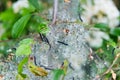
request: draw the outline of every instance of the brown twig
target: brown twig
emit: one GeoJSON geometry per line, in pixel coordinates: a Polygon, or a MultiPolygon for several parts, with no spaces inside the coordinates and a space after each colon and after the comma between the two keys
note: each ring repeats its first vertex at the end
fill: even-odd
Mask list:
{"type": "Polygon", "coordinates": [[[120,53],[118,53],[113,61],[111,65],[107,70],[107,71],[104,72],[101,76],[101,77],[107,74],[108,73],[109,73],[113,66],[120,56],[120,53]]]}

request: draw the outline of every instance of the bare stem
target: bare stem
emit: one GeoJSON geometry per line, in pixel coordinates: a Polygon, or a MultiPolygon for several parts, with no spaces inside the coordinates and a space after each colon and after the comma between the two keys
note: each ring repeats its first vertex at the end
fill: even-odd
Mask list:
{"type": "Polygon", "coordinates": [[[107,70],[108,71],[106,71],[100,76],[103,76],[108,73],[109,73],[115,63],[118,59],[120,55],[120,53],[118,53],[113,61],[111,65],[107,70]]]}
{"type": "Polygon", "coordinates": [[[52,21],[51,25],[55,24],[56,20],[56,18],[58,7],[58,0],[54,0],[53,13],[52,21]]]}

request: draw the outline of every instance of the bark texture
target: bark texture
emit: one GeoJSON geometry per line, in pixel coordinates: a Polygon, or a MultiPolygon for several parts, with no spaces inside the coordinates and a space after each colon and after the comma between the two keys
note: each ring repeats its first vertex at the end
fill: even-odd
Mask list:
{"type": "MultiPolygon", "coordinates": [[[[68,66],[67,74],[66,75],[64,79],[65,80],[93,80],[93,79],[96,75],[96,67],[93,68],[91,65],[95,63],[93,62],[91,63],[90,59],[89,61],[90,49],[86,43],[86,38],[88,35],[88,31],[85,30],[83,24],[82,26],[79,22],[78,8],[79,4],[79,0],[70,0],[70,2],[64,2],[63,0],[59,0],[59,4],[57,16],[56,24],[52,26],[50,26],[50,30],[47,34],[46,36],[48,39],[51,46],[51,49],[48,44],[49,43],[43,42],[41,44],[37,43],[32,47],[32,55],[36,57],[36,65],[39,66],[43,65],[49,68],[55,69],[60,68],[60,67],[66,58],[69,62],[70,66],[68,66]]],[[[15,80],[15,76],[17,72],[17,65],[13,64],[9,63],[5,63],[8,65],[10,64],[10,67],[6,70],[9,71],[5,73],[3,70],[2,74],[4,75],[4,80],[15,80]]],[[[27,74],[29,76],[30,80],[51,80],[53,76],[51,70],[46,70],[48,71],[48,75],[45,77],[38,77],[34,76],[25,66],[24,73],[27,74]]],[[[52,19],[52,10],[51,8],[48,12],[48,19],[52,19]]],[[[17,59],[20,60],[22,59],[17,59]]]]}

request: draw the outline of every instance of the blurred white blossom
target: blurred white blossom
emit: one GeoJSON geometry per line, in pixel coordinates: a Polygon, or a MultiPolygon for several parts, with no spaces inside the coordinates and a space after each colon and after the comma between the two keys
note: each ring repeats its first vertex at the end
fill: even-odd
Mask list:
{"type": "Polygon", "coordinates": [[[119,22],[117,18],[118,18],[119,14],[119,12],[115,6],[112,0],[93,0],[95,4],[93,5],[90,1],[92,0],[87,0],[87,4],[84,4],[83,7],[85,10],[83,13],[83,17],[82,15],[83,19],[83,21],[89,23],[90,23],[91,18],[95,15],[97,15],[97,20],[94,20],[96,24],[96,22],[101,22],[108,23],[110,27],[114,27],[118,25],[119,22]]]}
{"type": "Polygon", "coordinates": [[[109,40],[109,35],[101,31],[92,31],[90,34],[90,36],[88,36],[87,40],[90,46],[92,47],[96,47],[97,48],[102,46],[103,40],[104,39],[105,40],[109,40]]]}
{"type": "Polygon", "coordinates": [[[17,13],[23,8],[28,8],[29,6],[28,0],[19,0],[13,4],[13,9],[15,13],[17,13]]]}

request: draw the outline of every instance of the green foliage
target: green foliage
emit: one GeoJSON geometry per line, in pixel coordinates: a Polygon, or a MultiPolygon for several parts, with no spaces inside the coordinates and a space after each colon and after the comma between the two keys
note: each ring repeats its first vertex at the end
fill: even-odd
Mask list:
{"type": "Polygon", "coordinates": [[[108,24],[102,23],[97,23],[93,26],[96,28],[98,28],[102,31],[108,32],[109,30],[108,24]]]}
{"type": "Polygon", "coordinates": [[[18,75],[16,76],[16,80],[25,80],[26,77],[27,79],[27,75],[22,73],[23,71],[23,67],[28,61],[28,56],[26,57],[19,63],[18,68],[18,75]]]}
{"type": "Polygon", "coordinates": [[[46,34],[49,30],[49,29],[46,23],[43,23],[39,24],[39,25],[37,29],[37,33],[38,32],[42,34],[46,34]]]}
{"type": "MultiPolygon", "coordinates": [[[[110,36],[110,39],[108,41],[104,40],[103,42],[104,42],[102,46],[99,48],[95,50],[98,50],[98,52],[96,52],[99,57],[104,61],[109,62],[107,63],[112,64],[114,65],[113,66],[111,69],[113,68],[113,72],[115,73],[112,73],[113,74],[116,74],[117,78],[118,76],[118,75],[116,71],[114,69],[115,68],[119,68],[118,63],[120,62],[119,58],[115,63],[114,61],[114,64],[113,63],[113,62],[115,59],[116,57],[115,56],[120,52],[119,48],[115,48],[118,46],[119,46],[118,37],[120,34],[120,28],[119,27],[115,28],[108,28],[110,27],[106,24],[102,23],[98,23],[94,25],[95,28],[99,28],[100,30],[104,32],[110,36]]],[[[111,75],[111,74],[111,72],[108,72],[106,75],[105,74],[103,79],[109,79],[115,76],[111,75]]],[[[101,74],[105,73],[101,70],[103,70],[106,69],[106,70],[108,69],[104,68],[100,70],[98,70],[98,73],[100,73],[100,71],[102,71],[101,74]]]]}
{"type": "MultiPolygon", "coordinates": [[[[87,0],[80,0],[81,3],[86,4],[87,4],[87,0]]],[[[94,0],[91,0],[92,5],[94,5],[94,0]]]]}
{"type": "MultiPolygon", "coordinates": [[[[108,41],[104,40],[102,46],[100,48],[96,49],[96,51],[97,55],[102,59],[103,63],[104,61],[111,65],[112,65],[111,70],[113,70],[113,74],[110,70],[106,75],[104,75],[103,79],[109,79],[114,77],[115,74],[117,79],[118,79],[119,75],[116,73],[119,72],[118,68],[120,68],[119,64],[120,60],[118,57],[117,61],[116,58],[120,51],[119,47],[120,45],[118,44],[120,44],[118,40],[118,36],[120,35],[120,28],[119,27],[113,28],[109,28],[109,26],[107,24],[103,23],[98,23],[94,25],[94,27],[99,29],[109,35],[110,39],[108,41]],[[116,60],[116,62],[114,61],[116,60]]],[[[105,68],[98,70],[98,73],[103,74],[104,74],[104,73],[108,68],[103,67],[105,68]]]]}
{"type": "Polygon", "coordinates": [[[34,15],[30,21],[29,25],[27,26],[29,26],[29,30],[30,32],[34,32],[35,34],[35,32],[43,34],[45,34],[49,31],[48,22],[39,16],[38,15],[34,15]]]}
{"type": "Polygon", "coordinates": [[[0,35],[0,40],[5,40],[9,38],[11,38],[11,33],[12,27],[14,23],[20,16],[19,14],[15,14],[12,9],[13,8],[9,8],[3,12],[0,13],[0,21],[2,21],[3,29],[4,27],[5,31],[2,35],[1,37],[0,35]],[[8,14],[9,14],[9,15],[8,16],[8,14]]]}
{"type": "Polygon", "coordinates": [[[22,73],[23,72],[23,68],[24,64],[26,64],[28,61],[28,56],[23,59],[22,60],[19,64],[18,67],[18,73],[22,73]]]}
{"type": "Polygon", "coordinates": [[[109,40],[107,44],[115,48],[117,45],[113,40],[109,40]]]}
{"type": "Polygon", "coordinates": [[[112,63],[113,59],[114,61],[114,56],[113,55],[115,54],[112,54],[114,47],[108,43],[110,42],[105,40],[104,40],[103,44],[100,48],[96,49],[99,51],[97,52],[96,52],[99,57],[104,61],[109,61],[107,62],[112,63]],[[108,48],[107,46],[108,44],[108,48]]]}
{"type": "Polygon", "coordinates": [[[80,2],[86,4],[87,2],[87,0],[80,0],[80,2]]]}
{"type": "Polygon", "coordinates": [[[110,33],[115,36],[120,36],[120,28],[118,27],[119,28],[115,28],[111,29],[110,33]]]}
{"type": "Polygon", "coordinates": [[[1,13],[0,14],[0,20],[5,21],[10,21],[14,19],[16,15],[13,11],[12,8],[10,8],[5,11],[1,13]],[[8,14],[9,14],[9,15],[8,16],[8,14]]]}
{"type": "Polygon", "coordinates": [[[67,73],[67,71],[69,64],[68,60],[64,60],[63,69],[65,76],[67,73]]]}
{"type": "Polygon", "coordinates": [[[43,4],[40,4],[39,0],[28,0],[30,3],[31,4],[35,7],[38,11],[42,9],[42,6],[39,6],[43,4]]]}
{"type": "Polygon", "coordinates": [[[61,75],[64,75],[64,70],[62,69],[55,69],[57,70],[53,70],[53,79],[51,80],[61,80],[59,79],[63,76],[61,75]]]}
{"type": "Polygon", "coordinates": [[[12,35],[14,38],[18,38],[22,33],[24,29],[26,26],[26,25],[28,22],[31,16],[30,14],[28,15],[26,15],[20,18],[14,25],[12,31],[12,35]]]}
{"type": "Polygon", "coordinates": [[[27,39],[23,39],[23,40],[19,42],[19,45],[25,45],[23,44],[27,45],[30,45],[34,42],[33,39],[29,38],[25,38],[27,39]]]}
{"type": "Polygon", "coordinates": [[[46,21],[41,18],[40,15],[37,14],[38,12],[44,10],[45,8],[44,4],[42,4],[42,2],[38,0],[29,0],[29,7],[25,8],[21,8],[19,12],[18,13],[14,13],[14,11],[12,7],[8,8],[4,11],[0,13],[0,21],[2,21],[2,24],[5,30],[5,31],[2,35],[1,37],[0,35],[0,40],[5,40],[14,38],[18,38],[22,35],[24,35],[28,34],[32,32],[37,32],[39,31],[35,29],[38,29],[39,26],[45,22],[46,24],[46,21]],[[27,16],[30,15],[31,15],[31,17],[27,16]]]}
{"type": "Polygon", "coordinates": [[[20,45],[17,49],[16,54],[18,56],[25,55],[29,55],[31,52],[31,47],[28,45],[22,44],[24,45],[20,45]]]}
{"type": "Polygon", "coordinates": [[[108,24],[102,23],[97,23],[93,26],[96,28],[97,28],[106,33],[110,36],[110,40],[113,40],[116,44],[117,42],[118,37],[120,34],[120,28],[119,27],[115,28],[109,28],[108,24]]]}
{"type": "Polygon", "coordinates": [[[104,76],[104,80],[110,80],[108,79],[112,76],[111,73],[109,73],[104,76]]]}
{"type": "Polygon", "coordinates": [[[16,55],[19,56],[24,55],[28,56],[31,52],[31,43],[32,45],[34,41],[32,41],[34,40],[29,38],[27,39],[22,40],[19,44],[19,46],[16,51],[16,55]]]}
{"type": "MultiPolygon", "coordinates": [[[[17,74],[16,79],[17,80],[26,80],[26,78],[28,78],[27,75],[25,74],[17,74]]],[[[30,79],[27,79],[28,80],[30,79]]]]}
{"type": "Polygon", "coordinates": [[[35,11],[35,10],[34,6],[33,6],[29,4],[29,7],[27,8],[22,8],[20,13],[22,16],[36,12],[35,11]]]}
{"type": "Polygon", "coordinates": [[[117,78],[116,80],[119,80],[120,78],[120,70],[118,70],[117,72],[116,70],[117,78]]]}
{"type": "Polygon", "coordinates": [[[53,79],[51,80],[64,80],[65,75],[67,74],[67,71],[69,64],[68,60],[64,60],[63,65],[62,64],[61,69],[57,69],[53,70],[53,79]]]}
{"type": "Polygon", "coordinates": [[[116,47],[114,51],[114,55],[118,55],[116,54],[120,53],[120,46],[118,47],[116,47]]]}
{"type": "Polygon", "coordinates": [[[103,50],[101,55],[101,51],[100,53],[97,54],[100,56],[100,57],[103,56],[101,57],[108,61],[111,62],[112,62],[113,58],[112,52],[113,48],[115,48],[116,47],[118,43],[117,44],[117,39],[119,32],[119,28],[109,28],[108,24],[102,23],[96,23],[94,26],[94,27],[99,29],[104,32],[110,36],[110,39],[106,41],[107,40],[102,41],[104,42],[103,45],[98,49],[102,49],[103,50]],[[109,49],[107,49],[107,46],[109,46],[109,49]],[[99,55],[99,54],[100,54],[100,55],[99,55]]]}

